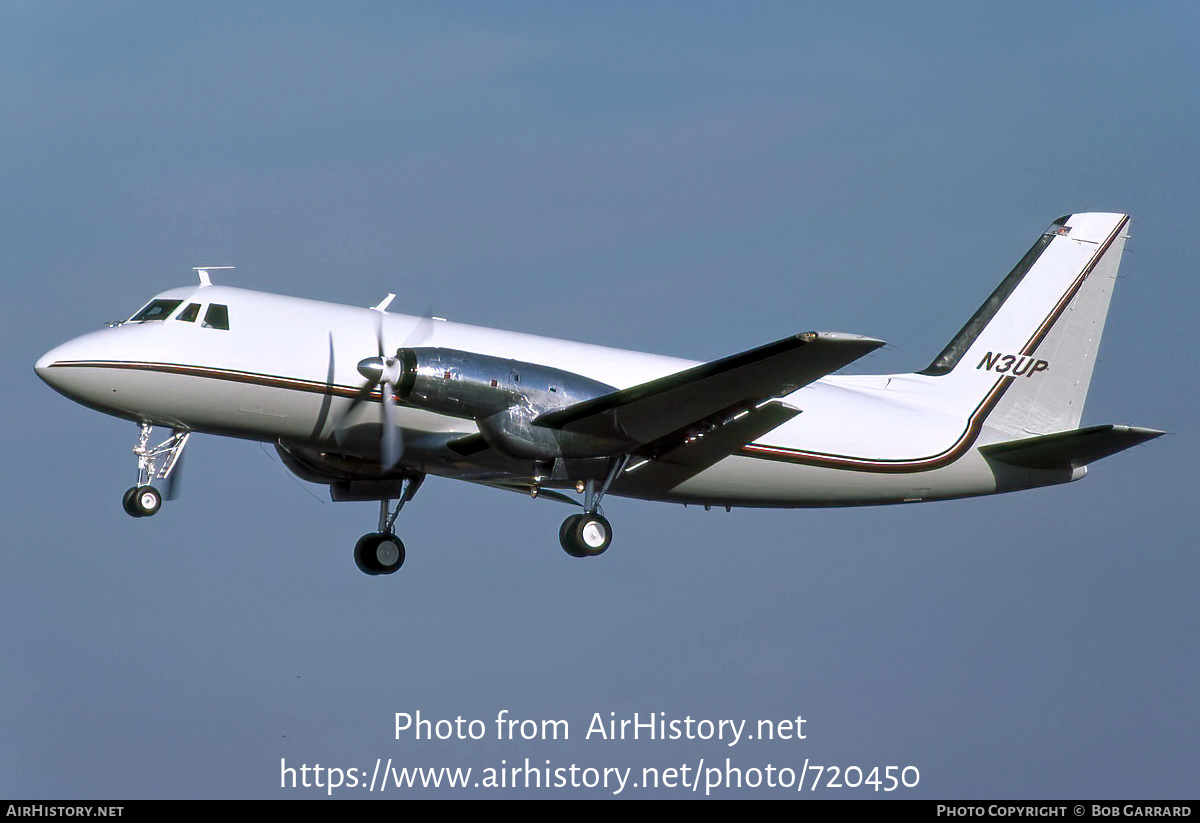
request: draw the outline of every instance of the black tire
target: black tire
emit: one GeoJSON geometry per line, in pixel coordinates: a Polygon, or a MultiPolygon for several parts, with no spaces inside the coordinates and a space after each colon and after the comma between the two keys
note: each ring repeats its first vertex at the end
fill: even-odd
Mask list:
{"type": "Polygon", "coordinates": [[[356,564],[361,571],[369,575],[384,575],[394,573],[403,565],[406,554],[404,544],[394,535],[382,533],[370,533],[360,538],[356,544],[354,554],[356,564]]]}
{"type": "Polygon", "coordinates": [[[357,542],[354,549],[354,559],[359,570],[368,575],[375,575],[379,573],[374,567],[371,562],[374,555],[374,542],[378,539],[378,534],[365,534],[357,542]]]}
{"type": "Polygon", "coordinates": [[[162,504],[162,495],[158,490],[151,486],[146,485],[134,487],[127,491],[122,499],[126,512],[136,517],[146,517],[151,516],[158,512],[162,504]]]}
{"type": "Polygon", "coordinates": [[[139,488],[135,486],[128,489],[124,492],[122,499],[122,507],[126,514],[132,517],[140,517],[144,515],[137,509],[134,498],[139,488]]]}
{"type": "Polygon", "coordinates": [[[572,557],[581,558],[589,556],[582,546],[578,541],[576,534],[576,525],[583,516],[582,514],[574,514],[566,518],[560,527],[560,543],[565,552],[572,557]]]}

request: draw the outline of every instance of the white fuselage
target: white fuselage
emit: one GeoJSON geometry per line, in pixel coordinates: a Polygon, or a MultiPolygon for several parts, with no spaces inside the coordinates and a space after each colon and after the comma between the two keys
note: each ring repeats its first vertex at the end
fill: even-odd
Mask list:
{"type": "MultiPolygon", "coordinates": [[[[203,307],[218,304],[228,307],[228,330],[172,318],[124,324],[90,333],[55,348],[38,361],[37,372],[60,392],[88,406],[127,419],[175,428],[321,449],[357,451],[364,460],[376,456],[371,439],[336,443],[335,428],[364,384],[358,362],[377,353],[376,324],[380,320],[384,347],[435,346],[545,365],[596,380],[621,390],[697,365],[691,361],[216,285],[174,289],[157,296],[203,307]]],[[[933,401],[933,378],[922,375],[828,376],[782,399],[802,414],[672,488],[637,485],[635,467],[612,488],[612,493],[666,500],[744,506],[861,505],[966,496],[1071,480],[1084,472],[1018,470],[995,465],[978,453],[977,446],[1005,438],[983,424],[991,405],[977,398],[957,405],[933,401]]],[[[396,419],[412,447],[403,460],[420,462],[421,470],[470,480],[483,476],[469,460],[421,452],[423,434],[474,434],[475,422],[402,405],[396,419]]],[[[380,403],[363,403],[350,412],[378,432],[380,403]]]]}

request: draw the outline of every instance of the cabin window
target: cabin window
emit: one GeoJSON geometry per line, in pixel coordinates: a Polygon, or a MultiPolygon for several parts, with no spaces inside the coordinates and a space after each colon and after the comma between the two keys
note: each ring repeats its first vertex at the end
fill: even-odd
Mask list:
{"type": "Polygon", "coordinates": [[[207,309],[203,325],[204,327],[225,330],[229,330],[229,319],[227,306],[219,304],[211,304],[207,309]]]}
{"type": "Polygon", "coordinates": [[[186,322],[193,322],[199,317],[200,304],[192,303],[187,306],[175,319],[186,322]]]}
{"type": "Polygon", "coordinates": [[[182,300],[170,300],[158,299],[152,301],[133,316],[128,322],[144,322],[165,320],[180,304],[182,300]]]}

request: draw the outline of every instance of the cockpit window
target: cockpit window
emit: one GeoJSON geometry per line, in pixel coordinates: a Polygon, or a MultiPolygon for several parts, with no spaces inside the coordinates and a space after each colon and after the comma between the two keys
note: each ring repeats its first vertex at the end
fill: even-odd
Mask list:
{"type": "Polygon", "coordinates": [[[223,330],[229,330],[229,319],[227,306],[219,304],[211,304],[206,311],[203,327],[213,328],[223,330]]]}
{"type": "Polygon", "coordinates": [[[180,304],[182,300],[173,300],[157,299],[152,301],[132,317],[128,322],[137,322],[160,321],[166,319],[180,304]]]}
{"type": "Polygon", "coordinates": [[[175,319],[186,322],[194,322],[198,317],[201,304],[193,303],[187,306],[175,319]]]}

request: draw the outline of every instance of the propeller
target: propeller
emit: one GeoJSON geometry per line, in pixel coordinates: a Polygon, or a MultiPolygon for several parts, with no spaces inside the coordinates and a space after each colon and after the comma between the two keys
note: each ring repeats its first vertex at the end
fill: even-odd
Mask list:
{"type": "Polygon", "coordinates": [[[342,415],[334,436],[341,444],[344,431],[343,423],[358,406],[370,398],[375,391],[379,388],[383,415],[383,425],[381,438],[380,459],[384,471],[390,470],[398,463],[403,453],[403,441],[397,421],[395,391],[403,370],[399,358],[386,354],[382,323],[382,310],[375,317],[375,332],[378,355],[360,360],[356,369],[367,381],[361,388],[342,415]]]}
{"type": "Polygon", "coordinates": [[[335,351],[332,330],[328,334],[328,359],[326,379],[326,391],[323,395],[316,422],[311,433],[311,439],[316,440],[324,430],[328,420],[332,403],[333,391],[336,369],[335,351]]]}
{"type": "MultiPolygon", "coordinates": [[[[380,461],[384,472],[388,471],[398,463],[404,452],[402,430],[397,421],[396,389],[403,375],[404,368],[400,359],[395,353],[388,355],[384,339],[382,316],[394,295],[390,294],[376,307],[375,332],[377,348],[376,356],[359,360],[357,370],[367,381],[359,390],[341,416],[335,429],[335,439],[341,444],[344,437],[344,424],[355,408],[372,397],[377,388],[380,392],[383,422],[380,449],[380,461]]],[[[408,334],[403,347],[407,348],[431,335],[434,318],[429,310],[425,315],[418,319],[408,334]]],[[[332,363],[332,337],[330,342],[332,363]]]]}

